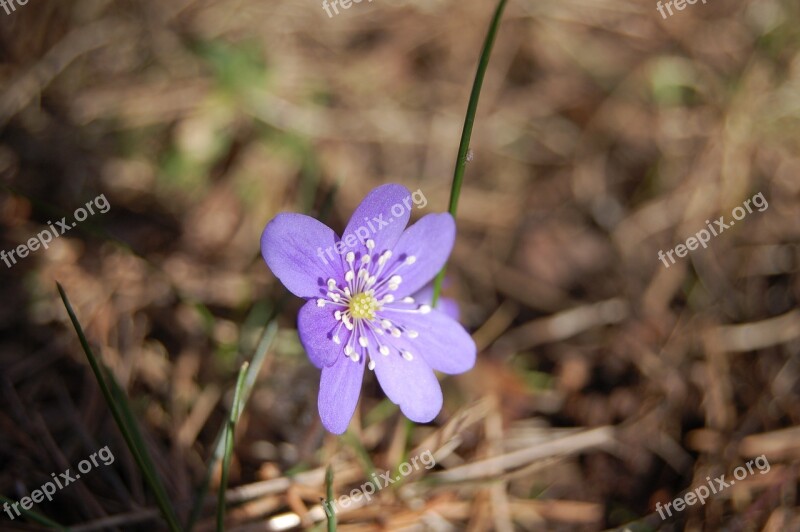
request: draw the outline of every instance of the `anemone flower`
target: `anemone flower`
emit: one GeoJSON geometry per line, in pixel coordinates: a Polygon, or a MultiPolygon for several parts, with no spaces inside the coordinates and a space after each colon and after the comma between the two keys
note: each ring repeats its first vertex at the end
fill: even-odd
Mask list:
{"type": "Polygon", "coordinates": [[[443,401],[442,392],[434,370],[449,374],[460,374],[472,368],[476,357],[476,347],[471,337],[454,318],[411,297],[425,287],[445,264],[455,241],[455,224],[451,214],[428,214],[406,229],[410,217],[411,193],[403,186],[388,183],[371,191],[355,211],[341,239],[334,231],[315,219],[301,214],[281,213],[267,224],[261,239],[262,254],[269,268],[288,290],[307,301],[297,316],[299,337],[312,363],[321,370],[318,406],[323,426],[335,435],[345,433],[356,407],[366,367],[374,371],[383,390],[408,418],[419,423],[429,422],[440,412],[443,401]]]}

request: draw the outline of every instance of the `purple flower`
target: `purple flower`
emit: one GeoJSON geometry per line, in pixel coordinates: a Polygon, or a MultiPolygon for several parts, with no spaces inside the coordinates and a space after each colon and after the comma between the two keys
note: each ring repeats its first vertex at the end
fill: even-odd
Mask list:
{"type": "Polygon", "coordinates": [[[449,374],[463,373],[474,366],[477,349],[470,335],[453,318],[410,297],[426,286],[446,262],[455,241],[455,225],[451,214],[429,214],[404,231],[410,217],[410,192],[403,186],[388,183],[373,190],[355,211],[341,239],[327,226],[305,215],[289,213],[280,214],[267,225],[261,239],[262,254],[270,269],[292,293],[308,300],[298,315],[298,328],[300,339],[312,363],[322,370],[318,406],[323,425],[332,433],[343,434],[347,428],[357,405],[365,367],[374,371],[383,390],[410,420],[422,423],[431,421],[441,410],[443,398],[434,370],[449,374]]]}

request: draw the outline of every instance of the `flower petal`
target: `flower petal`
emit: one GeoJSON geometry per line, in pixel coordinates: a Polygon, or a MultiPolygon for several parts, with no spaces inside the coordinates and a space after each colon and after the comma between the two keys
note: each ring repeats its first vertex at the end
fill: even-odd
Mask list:
{"type": "Polygon", "coordinates": [[[433,371],[421,357],[415,357],[410,361],[403,358],[394,348],[389,354],[385,356],[378,354],[372,355],[375,362],[375,373],[382,388],[391,401],[399,405],[404,415],[414,422],[425,423],[432,421],[441,410],[443,402],[441,387],[433,371]]]}
{"type": "Polygon", "coordinates": [[[334,434],[343,434],[347,429],[356,407],[360,393],[364,370],[364,359],[354,363],[350,358],[343,356],[337,358],[332,366],[322,368],[318,401],[318,408],[323,425],[330,432],[334,434]]]}
{"type": "Polygon", "coordinates": [[[458,303],[453,299],[441,297],[440,298],[437,304],[437,309],[443,313],[447,316],[456,321],[460,320],[460,309],[458,303]]]}
{"type": "Polygon", "coordinates": [[[411,194],[407,188],[401,185],[393,184],[385,184],[372,190],[364,199],[353,214],[343,234],[342,240],[343,246],[340,254],[345,255],[349,250],[363,254],[368,251],[364,243],[370,238],[375,241],[375,252],[379,253],[392,249],[402,234],[407,225],[410,218],[410,210],[413,205],[411,194]]]}
{"type": "Polygon", "coordinates": [[[284,285],[287,289],[297,296],[306,298],[317,297],[325,293],[324,287],[328,279],[333,278],[339,280],[343,279],[342,260],[333,253],[333,260],[324,252],[328,248],[333,248],[337,239],[334,231],[315,219],[301,214],[283,213],[275,217],[265,228],[261,238],[261,248],[263,257],[273,273],[284,285]]]}
{"type": "MultiPolygon", "coordinates": [[[[436,309],[442,312],[446,315],[457,321],[460,321],[460,309],[456,300],[440,296],[436,309]]],[[[413,299],[419,304],[423,304],[432,305],[433,297],[433,283],[428,283],[426,286],[412,295],[413,299]]],[[[447,286],[447,279],[443,285],[443,286],[447,286]]]]}
{"type": "Polygon", "coordinates": [[[389,307],[382,311],[381,316],[387,318],[395,324],[418,333],[418,337],[411,339],[405,333],[400,339],[393,339],[398,346],[409,351],[415,356],[420,355],[432,369],[448,374],[458,374],[463,373],[473,368],[476,360],[476,344],[466,330],[457,322],[439,310],[434,309],[428,314],[401,312],[392,312],[389,307]]]}
{"type": "Polygon", "coordinates": [[[320,308],[315,300],[309,300],[301,309],[298,315],[298,332],[301,342],[313,364],[318,368],[333,365],[336,360],[337,356],[344,357],[343,350],[349,339],[351,332],[344,327],[340,327],[341,322],[335,320],[334,313],[337,308],[329,305],[320,308]],[[334,333],[338,335],[340,343],[336,344],[333,340],[334,333]]]}
{"type": "Polygon", "coordinates": [[[455,223],[452,216],[448,213],[426,215],[405,231],[395,246],[393,252],[393,257],[399,262],[412,255],[416,259],[412,265],[404,265],[398,271],[403,280],[398,289],[394,294],[397,299],[410,295],[419,290],[432,280],[445,264],[452,250],[455,240],[455,223]]]}

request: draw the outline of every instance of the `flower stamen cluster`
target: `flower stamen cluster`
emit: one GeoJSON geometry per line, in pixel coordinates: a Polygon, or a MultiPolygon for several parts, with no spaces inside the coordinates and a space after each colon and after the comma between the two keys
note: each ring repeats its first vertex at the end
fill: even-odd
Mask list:
{"type": "Polygon", "coordinates": [[[414,355],[410,350],[394,346],[390,339],[404,336],[412,340],[420,336],[417,331],[396,323],[385,317],[385,311],[426,314],[432,310],[427,304],[418,305],[412,297],[405,297],[397,301],[392,293],[398,290],[404,279],[398,273],[404,268],[408,268],[416,264],[416,256],[403,255],[386,268],[393,256],[391,249],[375,254],[375,242],[367,239],[366,246],[369,252],[357,257],[353,251],[345,255],[345,285],[339,285],[335,279],[327,279],[327,296],[317,299],[317,307],[335,306],[334,318],[339,323],[331,336],[332,343],[341,344],[340,334],[342,326],[351,332],[342,353],[354,362],[359,362],[362,354],[369,358],[368,367],[374,371],[376,364],[376,352],[388,357],[392,351],[408,361],[413,360],[414,355]]]}

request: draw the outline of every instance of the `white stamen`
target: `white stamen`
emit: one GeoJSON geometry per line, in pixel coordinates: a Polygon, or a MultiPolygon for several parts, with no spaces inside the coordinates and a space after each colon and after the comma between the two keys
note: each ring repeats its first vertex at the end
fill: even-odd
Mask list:
{"type": "Polygon", "coordinates": [[[428,305],[421,305],[418,309],[421,314],[427,314],[431,312],[431,307],[428,305]]]}
{"type": "Polygon", "coordinates": [[[358,339],[359,344],[363,347],[367,347],[368,345],[368,340],[366,337],[362,336],[358,339]]]}
{"type": "Polygon", "coordinates": [[[392,323],[387,319],[382,319],[381,321],[381,325],[384,329],[388,329],[387,330],[392,328],[392,323]]]}
{"type": "Polygon", "coordinates": [[[415,301],[413,297],[406,297],[401,301],[404,303],[409,303],[413,304],[415,301]]]}
{"type": "Polygon", "coordinates": [[[351,266],[355,259],[355,255],[354,252],[350,251],[352,252],[348,252],[345,257],[347,263],[351,264],[351,266]]]}
{"type": "Polygon", "coordinates": [[[364,264],[368,264],[371,262],[371,258],[370,255],[363,255],[361,258],[361,263],[364,264]]]}
{"type": "Polygon", "coordinates": [[[342,315],[341,311],[337,310],[336,312],[335,310],[334,316],[336,321],[340,321],[342,317],[342,315]]]}
{"type": "Polygon", "coordinates": [[[401,336],[401,332],[399,329],[395,328],[394,327],[391,331],[391,335],[396,338],[398,338],[401,336]]]}
{"type": "Polygon", "coordinates": [[[338,335],[334,335],[332,339],[335,344],[340,345],[341,342],[339,337],[338,335]]]}
{"type": "Polygon", "coordinates": [[[349,357],[354,351],[354,350],[351,345],[346,345],[344,349],[344,353],[349,357]]]}
{"type": "Polygon", "coordinates": [[[389,294],[388,294],[383,298],[382,302],[385,303],[390,303],[394,302],[395,299],[393,295],[389,294]]]}
{"type": "Polygon", "coordinates": [[[325,306],[326,300],[322,299],[318,299],[317,302],[317,306],[321,308],[325,306]]]}
{"type": "Polygon", "coordinates": [[[369,238],[366,242],[366,245],[367,249],[371,251],[372,250],[375,248],[375,244],[374,240],[370,239],[369,238]]]}
{"type": "Polygon", "coordinates": [[[370,360],[369,364],[368,362],[368,367],[370,370],[374,370],[375,368],[375,362],[372,360],[370,360]]]}
{"type": "Polygon", "coordinates": [[[336,282],[334,279],[330,279],[327,281],[327,285],[329,290],[334,290],[332,289],[336,288],[336,282]]]}
{"type": "Polygon", "coordinates": [[[413,265],[416,261],[417,260],[415,256],[408,256],[405,260],[405,264],[408,265],[413,265]]]}
{"type": "Polygon", "coordinates": [[[414,360],[413,359],[413,354],[406,350],[403,350],[402,353],[403,358],[408,361],[414,360]]]}
{"type": "Polygon", "coordinates": [[[413,330],[407,330],[406,333],[408,337],[413,339],[418,337],[419,335],[419,333],[417,331],[413,330]]]}
{"type": "MultiPolygon", "coordinates": [[[[345,275],[345,279],[348,283],[352,282],[355,276],[354,272],[352,270],[348,270],[345,275]]],[[[347,292],[347,290],[349,289],[345,288],[345,292],[347,292]]]]}
{"type": "Polygon", "coordinates": [[[381,346],[379,347],[379,351],[382,355],[386,356],[388,355],[390,351],[388,347],[386,346],[381,346]]]}

